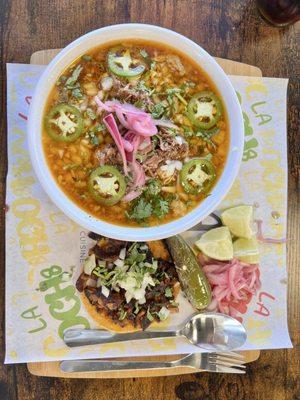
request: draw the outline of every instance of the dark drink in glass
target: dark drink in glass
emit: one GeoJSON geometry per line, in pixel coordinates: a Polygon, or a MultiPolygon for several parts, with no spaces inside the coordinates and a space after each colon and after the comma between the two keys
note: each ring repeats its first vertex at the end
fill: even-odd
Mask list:
{"type": "Polygon", "coordinates": [[[300,0],[256,0],[257,6],[260,12],[265,19],[269,22],[277,26],[282,27],[293,23],[300,19],[300,0]]]}

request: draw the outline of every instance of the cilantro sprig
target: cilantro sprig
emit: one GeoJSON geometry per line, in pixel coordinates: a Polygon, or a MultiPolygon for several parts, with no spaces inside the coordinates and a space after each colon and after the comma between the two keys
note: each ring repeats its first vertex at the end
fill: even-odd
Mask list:
{"type": "Polygon", "coordinates": [[[219,133],[220,129],[216,127],[209,130],[200,130],[194,131],[190,128],[186,126],[183,126],[185,138],[189,139],[193,137],[198,137],[202,139],[203,141],[211,146],[215,149],[216,148],[216,144],[213,142],[212,137],[217,134],[219,133]]]}
{"type": "Polygon", "coordinates": [[[73,88],[77,87],[78,79],[83,69],[83,67],[79,64],[74,70],[72,73],[72,75],[66,80],[65,85],[67,89],[75,89],[73,88]]]}
{"type": "Polygon", "coordinates": [[[127,213],[127,218],[134,220],[143,225],[147,225],[148,219],[152,216],[163,218],[169,211],[169,201],[161,196],[161,186],[159,182],[155,179],[151,179],[148,183],[141,196],[135,200],[131,209],[127,213]]]}
{"type": "Polygon", "coordinates": [[[83,97],[83,93],[82,93],[80,84],[78,81],[80,75],[83,69],[83,67],[79,64],[72,72],[70,76],[68,78],[64,75],[59,78],[57,82],[57,86],[64,85],[65,89],[66,89],[71,92],[71,94],[74,98],[78,99],[82,99],[83,97]]]}
{"type": "Polygon", "coordinates": [[[144,198],[140,197],[135,203],[132,208],[128,213],[127,211],[127,217],[130,219],[135,220],[140,223],[141,223],[145,222],[152,214],[153,210],[152,206],[150,202],[146,202],[144,198]]]}
{"type": "Polygon", "coordinates": [[[154,119],[158,119],[162,117],[166,109],[164,103],[160,102],[151,107],[151,115],[154,119]]]}

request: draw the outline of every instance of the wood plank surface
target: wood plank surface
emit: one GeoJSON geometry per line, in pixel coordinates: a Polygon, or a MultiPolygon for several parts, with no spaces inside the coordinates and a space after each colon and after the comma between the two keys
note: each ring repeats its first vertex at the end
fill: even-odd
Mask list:
{"type": "MultiPolygon", "coordinates": [[[[128,378],[147,377],[168,376],[195,373],[200,373],[200,370],[194,370],[187,367],[179,367],[168,369],[139,370],[123,371],[88,372],[84,373],[65,373],[60,370],[59,362],[41,362],[39,363],[27,363],[28,369],[32,374],[39,376],[45,376],[67,378],[103,378],[128,378]]],[[[125,360],[125,361],[132,360],[141,361],[139,360],[148,361],[174,361],[182,357],[177,355],[173,356],[140,357],[124,358],[119,358],[120,361],[125,360]]],[[[247,351],[243,352],[247,363],[253,362],[259,358],[260,351],[247,351]]]]}
{"type": "MultiPolygon", "coordinates": [[[[156,24],[173,29],[197,42],[213,55],[258,66],[265,76],[289,77],[288,128],[289,164],[288,255],[288,279],[289,327],[294,349],[290,350],[264,351],[258,361],[249,364],[247,374],[242,376],[202,373],[168,377],[93,380],[79,379],[39,378],[30,374],[25,365],[0,366],[0,400],[47,400],[52,399],[69,400],[103,400],[108,398],[115,400],[259,400],[300,400],[299,373],[300,369],[299,354],[300,324],[299,265],[300,251],[299,247],[300,231],[300,168],[299,99],[300,88],[299,73],[299,22],[282,30],[266,24],[258,14],[254,0],[71,0],[0,0],[1,70],[1,99],[2,109],[0,145],[2,152],[0,167],[1,178],[0,185],[1,200],[4,207],[5,196],[6,158],[5,154],[6,142],[6,87],[5,62],[28,63],[31,54],[38,50],[63,47],[79,36],[91,30],[110,24],[129,22],[139,22],[156,24]]],[[[0,226],[1,230],[0,265],[2,276],[0,283],[1,302],[0,313],[1,333],[0,337],[1,361],[4,357],[4,327],[5,323],[4,308],[4,210],[1,214],[0,226]]]]}

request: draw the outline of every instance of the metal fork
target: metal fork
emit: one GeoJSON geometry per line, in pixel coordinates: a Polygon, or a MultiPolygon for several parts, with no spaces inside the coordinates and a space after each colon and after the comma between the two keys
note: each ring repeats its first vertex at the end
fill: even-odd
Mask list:
{"type": "Polygon", "coordinates": [[[107,371],[143,369],[154,369],[171,368],[183,366],[198,370],[213,372],[244,374],[246,366],[244,364],[246,362],[243,355],[231,352],[226,353],[199,353],[189,354],[178,360],[168,362],[158,361],[137,361],[131,360],[125,361],[121,361],[110,359],[69,360],[63,361],[60,363],[60,367],[63,372],[84,372],[107,371]]]}

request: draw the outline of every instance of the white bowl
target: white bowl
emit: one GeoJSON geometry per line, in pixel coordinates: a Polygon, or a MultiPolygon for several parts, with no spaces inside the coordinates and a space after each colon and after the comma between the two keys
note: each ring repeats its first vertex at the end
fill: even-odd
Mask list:
{"type": "Polygon", "coordinates": [[[31,104],[28,121],[28,137],[31,161],[36,174],[43,188],[55,204],[68,216],[80,225],[92,231],[115,239],[135,241],[144,241],[165,238],[182,232],[189,229],[209,215],[218,205],[230,189],[237,175],[242,157],[244,138],[243,121],[241,109],[233,87],[223,70],[209,54],[198,45],[189,39],[173,31],[156,26],[140,24],[120,24],[106,27],[93,31],[81,37],[70,44],[59,53],[51,62],[42,75],[37,85],[31,104]],[[144,39],[167,44],[179,50],[195,60],[213,81],[222,98],[228,116],[230,136],[230,145],[226,164],[222,174],[209,196],[193,210],[183,217],[174,221],[154,227],[123,227],[108,223],[92,216],[72,202],[56,183],[47,164],[43,150],[41,131],[44,107],[50,92],[58,77],[76,58],[85,53],[90,49],[102,44],[109,42],[133,38],[144,39]]]}

